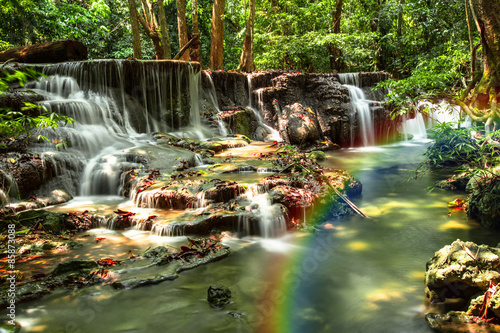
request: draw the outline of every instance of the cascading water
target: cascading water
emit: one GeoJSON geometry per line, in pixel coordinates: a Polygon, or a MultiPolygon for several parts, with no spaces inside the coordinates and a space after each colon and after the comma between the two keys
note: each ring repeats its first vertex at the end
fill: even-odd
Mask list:
{"type": "Polygon", "coordinates": [[[264,238],[275,238],[284,235],[287,229],[285,218],[281,209],[281,206],[273,204],[272,205],[271,198],[268,193],[264,192],[262,187],[258,185],[250,186],[245,195],[250,202],[247,209],[251,212],[252,216],[243,217],[240,217],[238,229],[239,233],[243,235],[251,235],[253,230],[251,222],[251,217],[255,217],[258,221],[258,231],[260,236],[264,238]]]}
{"type": "MultiPolygon", "coordinates": [[[[147,143],[148,136],[144,134],[159,131],[166,132],[179,137],[205,138],[209,133],[202,127],[199,112],[199,96],[200,72],[191,65],[181,65],[175,62],[131,61],[122,61],[108,60],[58,64],[35,67],[48,76],[32,86],[33,90],[46,96],[47,100],[41,103],[48,110],[72,117],[77,121],[73,126],[60,127],[54,132],[49,130],[44,133],[51,142],[63,142],[68,145],[64,152],[78,156],[74,160],[85,164],[85,170],[81,179],[80,195],[102,194],[119,194],[121,173],[140,167],[143,163],[141,157],[130,153],[127,149],[147,143]]],[[[43,151],[49,149],[38,145],[36,149],[43,151]]]]}
{"type": "Polygon", "coordinates": [[[427,139],[427,135],[425,123],[423,116],[420,112],[417,112],[414,118],[410,118],[406,115],[402,115],[401,133],[406,141],[410,139],[427,139]]]}
{"type": "MultiPolygon", "coordinates": [[[[351,105],[354,112],[358,117],[363,146],[370,146],[375,144],[375,136],[373,122],[369,104],[362,89],[360,89],[359,74],[355,73],[348,73],[339,75],[340,82],[348,89],[351,100],[351,105]]],[[[351,142],[353,142],[352,136],[354,132],[354,117],[351,117],[351,123],[350,121],[351,142]]]]}
{"type": "Polygon", "coordinates": [[[230,133],[229,132],[225,124],[220,115],[221,112],[216,94],[216,90],[211,76],[209,72],[206,71],[204,72],[208,79],[210,84],[210,88],[209,95],[211,99],[213,105],[216,109],[217,113],[216,117],[220,133],[222,136],[226,136],[230,133]]]}
{"type": "Polygon", "coordinates": [[[263,93],[262,89],[256,89],[255,92],[257,95],[257,109],[253,106],[253,102],[252,93],[254,92],[252,84],[252,76],[248,74],[247,78],[248,88],[249,93],[248,98],[248,108],[252,110],[256,116],[260,124],[264,129],[267,133],[268,139],[274,141],[281,142],[283,141],[279,132],[275,129],[268,125],[264,123],[261,113],[262,108],[263,110],[263,106],[262,93],[263,93]]]}

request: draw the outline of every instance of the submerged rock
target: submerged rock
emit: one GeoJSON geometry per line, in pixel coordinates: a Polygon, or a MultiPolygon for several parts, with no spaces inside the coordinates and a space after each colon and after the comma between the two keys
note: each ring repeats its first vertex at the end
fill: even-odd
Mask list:
{"type": "Polygon", "coordinates": [[[220,308],[228,304],[229,304],[231,296],[231,291],[226,287],[220,284],[216,284],[209,287],[207,291],[207,300],[211,306],[216,308],[220,308]]]}

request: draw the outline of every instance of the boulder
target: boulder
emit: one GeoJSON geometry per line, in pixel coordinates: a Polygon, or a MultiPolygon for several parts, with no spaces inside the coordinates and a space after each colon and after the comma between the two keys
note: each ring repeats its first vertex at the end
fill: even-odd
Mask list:
{"type": "Polygon", "coordinates": [[[22,225],[28,227],[32,227],[41,222],[44,231],[49,232],[56,234],[60,234],[62,232],[64,225],[64,215],[61,213],[57,213],[41,210],[26,210],[18,213],[18,219],[22,225]]]}
{"type": "Polygon", "coordinates": [[[431,313],[426,316],[426,320],[432,328],[440,332],[462,332],[466,324],[473,325],[475,330],[477,324],[488,325],[487,331],[499,331],[497,325],[487,323],[488,320],[493,319],[498,322],[500,318],[500,295],[496,291],[496,283],[500,282],[500,274],[499,270],[500,262],[500,249],[490,247],[486,245],[478,245],[472,242],[465,242],[458,240],[436,252],[427,265],[425,280],[425,295],[430,304],[441,305],[441,313],[431,313]],[[457,299],[462,301],[454,303],[461,307],[460,311],[450,311],[446,313],[446,309],[450,302],[457,299]],[[491,299],[484,296],[488,293],[492,295],[491,299]],[[487,310],[481,314],[483,307],[487,310]]]}
{"type": "Polygon", "coordinates": [[[209,287],[207,291],[207,300],[212,307],[216,308],[220,308],[228,304],[229,304],[231,296],[231,291],[226,287],[220,284],[216,284],[209,287]]]}
{"type": "Polygon", "coordinates": [[[500,228],[500,180],[495,177],[483,179],[476,183],[469,198],[468,204],[466,206],[468,216],[477,220],[483,225],[490,228],[500,228]]]}
{"type": "Polygon", "coordinates": [[[279,124],[280,132],[285,132],[289,143],[295,145],[305,145],[312,144],[321,138],[320,129],[314,111],[310,108],[306,108],[298,102],[291,105],[284,107],[282,111],[282,115],[279,120],[279,124]]]}

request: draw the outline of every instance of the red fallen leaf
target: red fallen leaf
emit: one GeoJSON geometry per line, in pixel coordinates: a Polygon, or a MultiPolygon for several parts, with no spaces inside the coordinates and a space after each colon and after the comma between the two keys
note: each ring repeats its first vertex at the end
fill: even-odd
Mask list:
{"type": "Polygon", "coordinates": [[[104,237],[95,237],[94,242],[97,243],[101,242],[103,240],[107,238],[104,237]]]}
{"type": "Polygon", "coordinates": [[[128,251],[129,259],[136,258],[136,257],[132,252],[131,250],[128,251]]]}
{"type": "Polygon", "coordinates": [[[451,202],[448,202],[448,207],[450,208],[461,209],[465,208],[465,201],[462,199],[458,198],[451,202]]]}
{"type": "Polygon", "coordinates": [[[131,212],[125,211],[123,211],[119,209],[116,211],[113,212],[115,213],[122,216],[133,216],[136,214],[131,212]]]}
{"type": "Polygon", "coordinates": [[[78,215],[78,212],[70,212],[68,213],[66,214],[68,215],[78,215]]]}
{"type": "Polygon", "coordinates": [[[24,258],[19,259],[15,262],[19,263],[22,263],[27,262],[32,260],[43,256],[44,255],[39,254],[37,255],[31,255],[24,258]]]}
{"type": "Polygon", "coordinates": [[[183,252],[187,252],[192,250],[192,249],[186,246],[181,246],[182,253],[183,252]]]}
{"type": "Polygon", "coordinates": [[[487,313],[491,298],[493,297],[497,290],[497,284],[496,284],[491,281],[490,281],[488,290],[485,292],[483,300],[483,305],[479,314],[480,319],[486,319],[487,313]]]}
{"type": "Polygon", "coordinates": [[[107,258],[105,259],[101,259],[97,261],[96,261],[98,265],[103,266],[114,266],[121,263],[118,261],[114,261],[113,259],[107,258]]]}

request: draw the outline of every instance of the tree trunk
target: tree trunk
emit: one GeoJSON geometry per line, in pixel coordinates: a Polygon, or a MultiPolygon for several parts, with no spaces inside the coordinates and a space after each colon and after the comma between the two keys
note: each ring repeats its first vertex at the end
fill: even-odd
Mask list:
{"type": "MultiPolygon", "coordinates": [[[[331,70],[335,70],[339,72],[344,72],[347,67],[343,58],[343,53],[341,49],[337,47],[334,43],[329,43],[328,46],[329,53],[330,65],[331,70]]],[[[342,12],[343,0],[337,0],[335,10],[332,14],[332,27],[333,33],[337,34],[341,32],[341,18],[342,12]]]]}
{"type": "Polygon", "coordinates": [[[143,15],[138,15],[139,22],[141,23],[145,32],[153,43],[155,54],[157,60],[164,59],[164,49],[162,45],[162,37],[161,37],[157,21],[153,11],[152,4],[145,0],[141,0],[143,12],[143,15]]]}
{"type": "Polygon", "coordinates": [[[473,120],[500,123],[500,107],[498,104],[500,100],[498,96],[500,89],[500,1],[482,0],[470,0],[471,12],[480,35],[483,57],[484,70],[480,81],[473,91],[472,97],[468,103],[464,103],[460,101],[458,103],[462,108],[473,120]]]}
{"type": "Polygon", "coordinates": [[[134,0],[128,0],[130,16],[131,18],[132,35],[133,45],[133,57],[137,59],[141,59],[142,57],[141,46],[139,26],[138,18],[138,14],[135,2],[134,0]]]}
{"type": "Polygon", "coordinates": [[[224,20],[223,20],[225,1],[223,0],[214,0],[212,15],[211,38],[210,68],[213,70],[218,70],[223,69],[223,50],[224,28],[224,20]]]}
{"type": "Polygon", "coordinates": [[[158,14],[160,23],[161,35],[162,46],[163,46],[164,59],[170,59],[172,58],[171,53],[171,48],[170,39],[168,31],[168,26],[165,14],[165,12],[163,4],[163,0],[157,0],[158,10],[158,14]]]}
{"type": "Polygon", "coordinates": [[[4,62],[12,59],[12,61],[26,63],[54,63],[75,60],[84,60],[88,59],[88,54],[86,46],[81,42],[74,40],[59,40],[61,41],[50,42],[22,47],[12,48],[0,53],[0,62],[4,62]]]}
{"type": "Polygon", "coordinates": [[[476,91],[476,93],[485,93],[492,88],[496,89],[500,87],[500,1],[480,0],[470,0],[471,5],[477,28],[480,34],[482,50],[483,50],[484,72],[482,79],[478,87],[480,91],[476,91]]]}
{"type": "Polygon", "coordinates": [[[248,20],[246,26],[244,42],[238,71],[249,72],[253,72],[255,69],[253,54],[253,36],[255,16],[255,0],[249,0],[249,13],[248,20]]]}
{"type": "MultiPolygon", "coordinates": [[[[176,0],[177,8],[177,18],[178,28],[179,44],[179,48],[181,48],[189,42],[187,25],[186,18],[186,0],[176,0]]],[[[180,58],[180,60],[189,61],[189,53],[185,52],[180,58]]]]}
{"type": "MultiPolygon", "coordinates": [[[[198,0],[193,0],[192,3],[192,28],[193,36],[195,36],[199,35],[198,16],[198,0]]],[[[192,45],[190,49],[190,57],[192,61],[195,61],[200,63],[201,65],[201,43],[198,37],[192,44],[192,45]]]]}
{"type": "Polygon", "coordinates": [[[335,11],[333,14],[333,20],[332,25],[333,29],[333,33],[340,33],[341,31],[341,18],[342,12],[343,0],[337,0],[335,11]]]}

